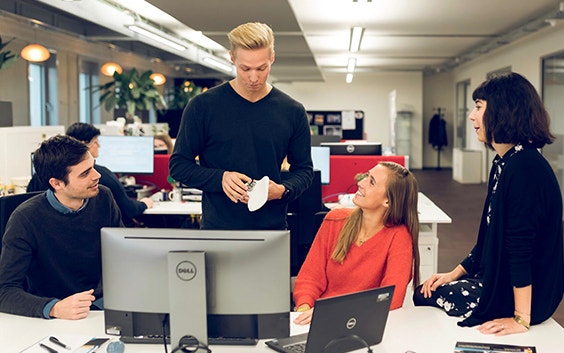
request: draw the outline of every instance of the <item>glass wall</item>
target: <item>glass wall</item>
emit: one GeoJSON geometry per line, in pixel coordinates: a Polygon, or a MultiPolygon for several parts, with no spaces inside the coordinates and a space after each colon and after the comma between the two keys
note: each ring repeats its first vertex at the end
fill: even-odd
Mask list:
{"type": "Polygon", "coordinates": [[[555,172],[559,182],[561,190],[564,190],[564,100],[561,98],[564,97],[564,52],[560,52],[543,58],[542,63],[542,97],[546,108],[551,118],[551,128],[552,132],[557,138],[552,144],[548,145],[543,148],[543,153],[552,166],[555,172]]]}
{"type": "Polygon", "coordinates": [[[98,90],[92,89],[100,84],[99,72],[99,68],[98,64],[93,62],[82,61],[79,76],[79,113],[80,111],[79,121],[85,123],[100,124],[101,118],[100,106],[99,99],[100,95],[98,90]]]}
{"type": "Polygon", "coordinates": [[[50,57],[47,61],[38,63],[30,63],[28,68],[30,115],[30,126],[58,125],[58,91],[57,64],[56,54],[52,53],[50,57]]]}

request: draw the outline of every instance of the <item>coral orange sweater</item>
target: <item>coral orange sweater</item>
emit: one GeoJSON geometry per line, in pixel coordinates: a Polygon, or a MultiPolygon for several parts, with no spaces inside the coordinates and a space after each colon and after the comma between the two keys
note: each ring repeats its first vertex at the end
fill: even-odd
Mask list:
{"type": "Polygon", "coordinates": [[[352,209],[341,208],[330,211],[323,222],[315,238],[311,248],[298,274],[294,288],[294,299],[296,306],[307,304],[313,307],[315,300],[319,298],[330,297],[390,285],[395,285],[395,291],[390,309],[400,308],[403,303],[407,286],[412,277],[412,240],[407,228],[403,225],[382,229],[366,242],[360,246],[353,244],[342,264],[335,262],[331,256],[341,230],[352,209]]]}

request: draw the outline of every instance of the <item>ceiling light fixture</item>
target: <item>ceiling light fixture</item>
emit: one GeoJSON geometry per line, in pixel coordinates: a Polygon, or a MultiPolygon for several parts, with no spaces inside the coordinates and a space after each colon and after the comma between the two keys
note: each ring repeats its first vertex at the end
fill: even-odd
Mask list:
{"type": "Polygon", "coordinates": [[[114,62],[105,62],[107,63],[103,64],[100,70],[103,75],[107,76],[112,77],[116,71],[120,75],[123,71],[122,67],[118,64],[114,62]]]}
{"type": "Polygon", "coordinates": [[[39,44],[33,43],[35,44],[30,44],[23,48],[20,53],[20,56],[24,59],[31,62],[43,62],[49,59],[50,53],[47,48],[39,44]]]}
{"type": "Polygon", "coordinates": [[[355,71],[356,63],[356,58],[351,57],[351,58],[348,59],[347,70],[348,73],[353,73],[355,71]]]}
{"type": "Polygon", "coordinates": [[[356,26],[351,28],[351,33],[350,40],[349,51],[354,53],[359,51],[364,32],[364,28],[362,27],[356,26]]]}
{"type": "Polygon", "coordinates": [[[154,73],[150,75],[150,78],[153,79],[154,83],[154,85],[159,86],[157,85],[162,85],[166,82],[166,78],[163,74],[159,73],[154,73]]]}
{"type": "Polygon", "coordinates": [[[353,79],[353,73],[347,73],[346,78],[346,83],[351,83],[353,79]]]}
{"type": "Polygon", "coordinates": [[[187,47],[176,42],[172,39],[173,38],[165,33],[160,31],[156,28],[152,28],[151,26],[144,24],[140,22],[136,22],[135,24],[126,26],[128,29],[141,35],[166,45],[179,51],[183,51],[187,49],[187,47]],[[171,39],[167,38],[171,37],[171,39]]]}
{"type": "Polygon", "coordinates": [[[217,60],[211,57],[206,57],[202,59],[205,62],[228,73],[232,73],[233,72],[233,68],[232,65],[227,64],[223,62],[217,60]]]}

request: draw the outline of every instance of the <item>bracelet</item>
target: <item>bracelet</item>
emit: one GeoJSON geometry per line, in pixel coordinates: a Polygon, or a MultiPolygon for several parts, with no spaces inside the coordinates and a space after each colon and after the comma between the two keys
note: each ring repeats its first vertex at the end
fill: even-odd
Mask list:
{"type": "Polygon", "coordinates": [[[525,316],[529,317],[532,315],[528,314],[515,310],[514,312],[518,315],[521,316],[525,316]]]}
{"type": "Polygon", "coordinates": [[[515,315],[514,318],[515,322],[516,322],[520,325],[524,327],[528,330],[530,329],[530,324],[523,319],[518,315],[515,315]]]}
{"type": "Polygon", "coordinates": [[[298,308],[294,310],[297,312],[304,312],[308,310],[309,310],[309,308],[304,306],[300,307],[298,307],[298,308]]]}

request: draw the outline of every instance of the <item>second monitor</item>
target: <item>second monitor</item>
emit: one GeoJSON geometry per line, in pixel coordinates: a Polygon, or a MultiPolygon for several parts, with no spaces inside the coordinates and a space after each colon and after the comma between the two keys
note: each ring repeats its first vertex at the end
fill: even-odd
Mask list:
{"type": "Polygon", "coordinates": [[[134,174],[152,174],[154,171],[154,147],[153,136],[128,136],[100,135],[98,139],[100,146],[98,159],[96,157],[96,163],[109,168],[113,173],[134,174]]]}

